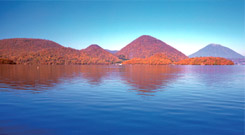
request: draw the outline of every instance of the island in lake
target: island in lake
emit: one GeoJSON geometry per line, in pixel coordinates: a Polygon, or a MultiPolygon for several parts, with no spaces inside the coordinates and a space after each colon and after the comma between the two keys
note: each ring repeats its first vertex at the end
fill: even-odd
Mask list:
{"type": "Polygon", "coordinates": [[[234,65],[234,61],[239,64],[236,59],[244,59],[244,56],[241,55],[230,49],[220,45],[211,44],[188,57],[180,51],[176,49],[162,41],[151,36],[144,35],[139,37],[127,45],[119,51],[112,51],[103,49],[99,45],[93,44],[86,48],[81,50],[65,47],[55,42],[48,40],[40,39],[20,38],[6,39],[0,40],[0,64],[8,64],[43,65],[95,65],[122,64],[138,64],[161,65],[172,65],[170,64],[178,65],[234,65]]]}

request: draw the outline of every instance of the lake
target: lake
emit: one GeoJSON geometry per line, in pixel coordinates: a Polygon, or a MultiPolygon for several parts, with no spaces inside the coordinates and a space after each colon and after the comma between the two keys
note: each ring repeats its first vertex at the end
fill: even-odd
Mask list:
{"type": "Polygon", "coordinates": [[[73,135],[77,134],[88,135],[193,135],[244,135],[245,75],[245,66],[176,66],[172,65],[166,66],[135,65],[101,66],[90,65],[86,66],[38,66],[16,65],[0,65],[0,134],[3,135],[62,135],[69,134],[73,135]]]}

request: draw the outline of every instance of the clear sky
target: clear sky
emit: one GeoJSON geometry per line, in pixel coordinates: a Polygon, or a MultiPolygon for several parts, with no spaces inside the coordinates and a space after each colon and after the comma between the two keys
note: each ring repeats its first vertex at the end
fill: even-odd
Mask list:
{"type": "Polygon", "coordinates": [[[143,1],[98,1],[70,1],[57,2],[47,1],[43,2],[27,1],[23,2],[19,1],[5,2],[0,0],[0,39],[11,38],[35,38],[48,39],[56,42],[64,46],[79,49],[85,48],[91,44],[97,44],[106,49],[119,50],[138,37],[142,35],[150,35],[159,39],[188,55],[193,53],[210,43],[214,43],[221,44],[234,50],[245,56],[244,10],[244,0],[183,0],[143,1]]]}

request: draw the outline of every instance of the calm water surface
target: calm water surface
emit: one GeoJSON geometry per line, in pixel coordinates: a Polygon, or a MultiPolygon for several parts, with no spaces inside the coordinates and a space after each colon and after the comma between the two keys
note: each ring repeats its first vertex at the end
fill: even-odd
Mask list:
{"type": "Polygon", "coordinates": [[[98,135],[188,135],[244,135],[245,75],[245,66],[138,66],[48,66],[0,65],[0,135],[27,135],[31,134],[40,135],[63,135],[67,134],[98,135]]]}

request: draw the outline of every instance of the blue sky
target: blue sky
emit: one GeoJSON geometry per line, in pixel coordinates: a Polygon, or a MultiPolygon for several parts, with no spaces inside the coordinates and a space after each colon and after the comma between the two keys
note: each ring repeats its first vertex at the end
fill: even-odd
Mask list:
{"type": "Polygon", "coordinates": [[[33,1],[16,1],[8,2],[0,1],[0,39],[11,38],[35,38],[48,39],[56,42],[64,46],[79,49],[85,48],[91,44],[97,44],[106,49],[119,50],[138,37],[142,35],[150,35],[159,39],[174,47],[187,55],[190,55],[210,43],[216,43],[221,44],[234,50],[245,56],[244,10],[244,0],[164,0],[162,1],[73,1],[71,2],[67,1],[57,2],[47,1],[43,2],[33,1]]]}

